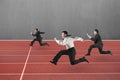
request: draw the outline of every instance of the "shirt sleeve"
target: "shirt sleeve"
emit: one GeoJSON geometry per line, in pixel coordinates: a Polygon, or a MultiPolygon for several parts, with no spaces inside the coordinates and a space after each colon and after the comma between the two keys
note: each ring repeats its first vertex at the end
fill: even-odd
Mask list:
{"type": "Polygon", "coordinates": [[[62,45],[64,45],[62,46],[66,45],[66,40],[65,39],[63,40],[55,40],[57,44],[62,45]]]}
{"type": "Polygon", "coordinates": [[[74,39],[74,41],[81,41],[85,40],[81,37],[76,37],[72,39],[74,39]]]}

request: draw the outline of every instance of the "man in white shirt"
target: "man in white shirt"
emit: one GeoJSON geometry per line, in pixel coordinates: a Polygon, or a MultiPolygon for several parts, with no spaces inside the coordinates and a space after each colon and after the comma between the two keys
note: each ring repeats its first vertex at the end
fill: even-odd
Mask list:
{"type": "Polygon", "coordinates": [[[54,57],[52,61],[50,61],[51,63],[57,65],[58,60],[59,60],[62,55],[68,55],[70,60],[71,65],[73,65],[77,64],[81,62],[88,62],[89,63],[87,59],[85,59],[85,57],[77,59],[76,61],[75,59],[76,51],[74,47],[74,41],[78,40],[82,41],[84,40],[80,37],[73,38],[70,36],[69,36],[67,31],[62,31],[61,35],[64,40],[60,41],[61,40],[57,40],[55,37],[54,39],[57,43],[57,44],[61,45],[66,46],[66,50],[62,50],[54,57]]]}

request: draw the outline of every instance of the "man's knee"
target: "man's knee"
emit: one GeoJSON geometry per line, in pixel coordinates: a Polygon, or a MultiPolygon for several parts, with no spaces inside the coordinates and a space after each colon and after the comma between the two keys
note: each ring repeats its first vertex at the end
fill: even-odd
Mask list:
{"type": "Polygon", "coordinates": [[[65,50],[61,50],[63,51],[59,51],[59,54],[64,54],[65,52],[65,50]]]}
{"type": "Polygon", "coordinates": [[[31,45],[33,42],[35,41],[31,41],[31,45]]]}
{"type": "Polygon", "coordinates": [[[72,60],[71,65],[75,65],[75,61],[74,63],[72,60]]]}
{"type": "Polygon", "coordinates": [[[99,51],[102,55],[103,52],[102,49],[99,49],[99,51]]]}
{"type": "Polygon", "coordinates": [[[92,44],[89,48],[89,50],[93,48],[95,46],[93,45],[92,44]]]}

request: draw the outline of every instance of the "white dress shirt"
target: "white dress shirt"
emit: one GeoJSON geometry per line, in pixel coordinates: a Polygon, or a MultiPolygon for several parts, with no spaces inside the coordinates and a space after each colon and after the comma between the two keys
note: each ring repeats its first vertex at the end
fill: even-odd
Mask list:
{"type": "Polygon", "coordinates": [[[59,45],[66,46],[66,49],[69,49],[74,47],[74,41],[83,41],[83,38],[79,37],[71,38],[73,37],[65,37],[64,40],[56,40],[58,39],[55,40],[59,45]]]}

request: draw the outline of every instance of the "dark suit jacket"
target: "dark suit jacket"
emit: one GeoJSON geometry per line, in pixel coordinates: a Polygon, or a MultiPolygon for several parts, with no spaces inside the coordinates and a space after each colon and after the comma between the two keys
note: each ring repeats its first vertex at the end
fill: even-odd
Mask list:
{"type": "Polygon", "coordinates": [[[41,35],[39,34],[44,34],[44,32],[43,32],[38,31],[34,34],[31,35],[36,37],[36,39],[42,39],[41,35]]]}
{"type": "Polygon", "coordinates": [[[94,44],[100,46],[104,45],[103,44],[101,37],[98,33],[97,35],[94,35],[96,36],[90,39],[95,42],[94,43],[94,44]]]}

